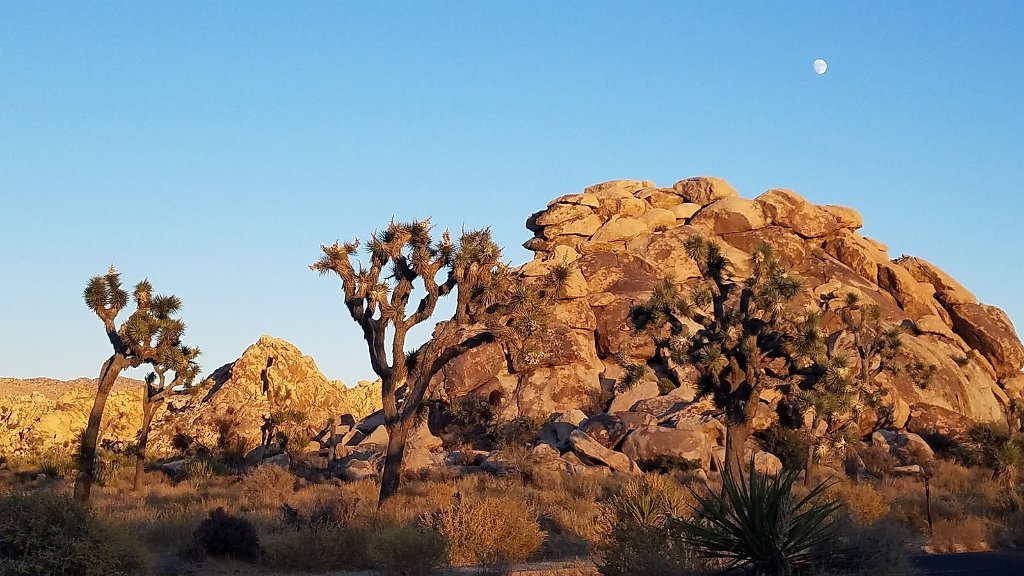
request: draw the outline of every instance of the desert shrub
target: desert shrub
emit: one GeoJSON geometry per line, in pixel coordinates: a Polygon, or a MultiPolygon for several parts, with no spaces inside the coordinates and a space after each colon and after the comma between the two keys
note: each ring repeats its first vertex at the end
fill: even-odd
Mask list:
{"type": "Polygon", "coordinates": [[[457,501],[431,515],[427,522],[447,539],[449,561],[454,565],[512,563],[524,562],[542,546],[546,534],[540,529],[536,510],[525,502],[506,496],[492,496],[474,502],[457,501]]]}
{"type": "Polygon", "coordinates": [[[203,480],[208,479],[215,474],[214,466],[209,459],[200,457],[190,459],[185,462],[183,470],[184,478],[190,480],[203,480]]]}
{"type": "Polygon", "coordinates": [[[932,529],[931,548],[937,552],[958,552],[982,550],[988,548],[987,541],[988,530],[985,521],[979,518],[971,516],[960,520],[940,520],[935,522],[932,529]]]}
{"type": "Polygon", "coordinates": [[[195,540],[206,554],[213,556],[224,556],[245,561],[256,561],[260,555],[260,547],[258,534],[253,524],[247,519],[231,515],[225,511],[223,506],[209,512],[209,517],[201,523],[194,534],[195,540]]]}
{"type": "Polygon", "coordinates": [[[878,478],[887,478],[891,473],[893,468],[899,464],[888,448],[871,445],[858,449],[858,453],[869,473],[878,478]]]}
{"type": "Polygon", "coordinates": [[[808,447],[806,438],[799,432],[776,423],[767,429],[755,432],[755,436],[764,450],[777,456],[785,468],[801,470],[805,468],[808,454],[808,447]]]}
{"type": "Polygon", "coordinates": [[[683,457],[668,455],[659,455],[657,457],[638,461],[637,464],[644,472],[667,474],[674,472],[688,472],[702,468],[699,460],[682,458],[683,457]]]}
{"type": "Polygon", "coordinates": [[[541,429],[547,421],[548,417],[539,416],[535,417],[521,417],[494,425],[490,433],[496,444],[507,446],[523,446],[534,443],[537,439],[541,429]]]}
{"type": "Polygon", "coordinates": [[[432,573],[445,564],[448,552],[444,537],[435,530],[426,527],[400,524],[383,524],[378,526],[369,533],[366,548],[367,557],[375,568],[383,569],[387,573],[416,576],[432,573]]]}
{"type": "Polygon", "coordinates": [[[493,418],[492,406],[487,399],[482,396],[476,394],[459,397],[449,405],[447,410],[450,416],[461,424],[470,426],[475,425],[486,426],[490,424],[493,418]]]}
{"type": "Polygon", "coordinates": [[[300,528],[290,528],[266,535],[263,540],[266,564],[280,570],[295,571],[363,570],[375,567],[368,558],[365,549],[365,529],[347,527],[333,522],[308,523],[300,528]]]}
{"type": "Polygon", "coordinates": [[[851,517],[859,524],[863,526],[870,525],[888,513],[890,509],[890,505],[872,485],[867,483],[858,483],[854,484],[836,484],[829,491],[829,495],[840,500],[851,517]]]}
{"type": "Polygon", "coordinates": [[[624,485],[621,492],[610,500],[609,504],[619,521],[646,526],[661,526],[668,517],[682,514],[685,506],[681,488],[664,476],[656,475],[646,475],[639,478],[631,480],[624,485]]]}
{"type": "Polygon", "coordinates": [[[1017,511],[1007,515],[1004,519],[1002,528],[996,532],[996,539],[1001,547],[1024,547],[1024,511],[1017,511]]]}
{"type": "Polygon", "coordinates": [[[919,551],[914,548],[915,538],[912,533],[893,519],[887,518],[866,526],[845,522],[840,523],[835,539],[825,544],[830,553],[818,569],[821,574],[831,574],[847,576],[874,576],[880,574],[891,576],[911,576],[917,573],[911,562],[913,555],[919,551]]]}
{"type": "Polygon", "coordinates": [[[598,548],[597,570],[604,576],[679,576],[703,573],[697,559],[687,551],[678,534],[673,533],[673,528],[664,524],[657,526],[643,525],[628,521],[617,522],[607,537],[598,548]]]}
{"type": "Polygon", "coordinates": [[[48,576],[52,574],[71,574],[84,576],[133,575],[145,572],[145,564],[136,547],[120,534],[99,523],[85,507],[64,496],[51,493],[40,492],[25,494],[0,494],[0,574],[7,576],[48,576]]]}
{"type": "Polygon", "coordinates": [[[239,484],[239,488],[245,505],[251,509],[269,509],[276,508],[290,496],[294,491],[295,476],[285,469],[278,466],[260,466],[251,471],[244,476],[239,484]]]}
{"type": "Polygon", "coordinates": [[[738,479],[728,474],[724,475],[722,493],[694,493],[697,503],[697,515],[693,520],[670,519],[669,524],[680,530],[682,542],[701,556],[727,562],[730,567],[748,568],[758,575],[789,575],[814,561],[830,556],[835,552],[823,547],[835,534],[834,514],[842,504],[824,497],[829,485],[819,484],[798,500],[792,496],[793,485],[801,472],[791,469],[774,476],[759,473],[752,458],[746,471],[738,479]]]}

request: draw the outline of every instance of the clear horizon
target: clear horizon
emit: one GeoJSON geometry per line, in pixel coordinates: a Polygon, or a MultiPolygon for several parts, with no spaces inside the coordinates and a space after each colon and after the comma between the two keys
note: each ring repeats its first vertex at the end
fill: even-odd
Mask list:
{"type": "Polygon", "coordinates": [[[271,2],[75,3],[0,2],[0,270],[0,377],[94,377],[110,351],[100,323],[81,300],[86,281],[116,264],[127,286],[147,277],[158,292],[180,296],[187,343],[202,348],[204,375],[233,360],[262,334],[283,338],[313,357],[326,376],[349,384],[374,379],[359,331],[343,310],[338,280],[308,271],[322,244],[365,237],[391,219],[432,218],[439,230],[490,226],[512,264],[526,262],[526,217],[556,197],[611,179],[647,179],[664,186],[697,174],[724,177],[747,199],[771,188],[791,188],[815,203],[849,205],[865,216],[864,234],[890,245],[890,257],[913,254],[942,267],[985,303],[1005,309],[1019,330],[1024,319],[1020,182],[1024,181],[1024,72],[1016,62],[1024,50],[1024,3],[870,2],[847,5],[804,2],[730,3],[546,3],[399,2],[279,5],[271,2]],[[826,74],[816,75],[811,63],[819,57],[829,62],[826,74]]]}

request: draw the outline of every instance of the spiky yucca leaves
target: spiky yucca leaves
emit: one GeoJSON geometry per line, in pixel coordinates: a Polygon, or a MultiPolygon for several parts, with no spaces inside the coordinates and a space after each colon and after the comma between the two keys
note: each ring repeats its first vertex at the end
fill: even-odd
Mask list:
{"type": "Polygon", "coordinates": [[[323,256],[309,268],[322,274],[335,273],[341,280],[345,305],[352,319],[361,327],[373,370],[381,378],[383,407],[389,438],[379,500],[380,504],[397,492],[405,443],[432,377],[450,360],[480,344],[498,339],[509,341],[511,348],[527,355],[530,336],[544,327],[540,296],[555,293],[568,281],[568,272],[559,268],[541,287],[513,277],[501,257],[501,250],[493,241],[489,229],[463,231],[457,243],[446,230],[437,241],[432,240],[430,220],[405,223],[392,221],[383,231],[375,233],[365,247],[369,258],[365,264],[358,259],[359,241],[322,246],[323,256]],[[449,320],[438,324],[430,340],[412,350],[405,348],[409,329],[430,319],[441,297],[456,294],[455,312],[449,320]],[[416,304],[410,302],[414,288],[424,294],[416,304]]]}
{"type": "MultiPolygon", "coordinates": [[[[155,295],[148,279],[135,284],[131,297],[136,309],[118,326],[117,318],[129,302],[129,296],[122,286],[119,272],[112,265],[105,275],[93,277],[89,280],[83,293],[86,305],[102,322],[113,352],[101,369],[97,392],[86,429],[83,434],[79,458],[79,473],[75,485],[75,497],[83,502],[88,500],[95,475],[96,446],[106,400],[113,385],[120,373],[129,368],[150,364],[156,372],[164,373],[169,370],[191,381],[199,371],[194,362],[199,353],[198,349],[183,347],[181,340],[186,328],[184,322],[174,316],[181,309],[181,300],[174,295],[155,295]]],[[[148,387],[156,383],[155,376],[148,387]]]]}
{"type": "Polygon", "coordinates": [[[636,330],[652,334],[656,345],[656,361],[693,364],[700,374],[698,395],[712,397],[725,414],[727,425],[726,466],[730,474],[739,475],[745,442],[762,390],[774,382],[766,373],[765,364],[775,358],[792,359],[800,345],[801,333],[789,310],[790,303],[800,291],[801,282],[784,268],[768,245],[760,244],[751,254],[751,274],[739,283],[729,278],[730,263],[717,243],[695,234],[685,241],[687,255],[694,259],[703,278],[684,295],[674,282],[671,278],[657,286],[647,302],[631,310],[631,319],[636,330]],[[694,323],[700,327],[695,330],[688,328],[694,323]]]}
{"type": "Polygon", "coordinates": [[[693,520],[674,518],[668,521],[681,532],[683,542],[699,556],[727,561],[727,568],[745,568],[757,576],[790,576],[812,563],[838,553],[823,546],[835,536],[834,515],[842,505],[837,501],[823,499],[830,484],[822,483],[810,490],[806,496],[796,501],[792,494],[792,487],[799,474],[799,470],[786,470],[775,476],[759,473],[751,458],[747,473],[737,476],[723,475],[723,494],[692,491],[697,502],[693,520]]]}

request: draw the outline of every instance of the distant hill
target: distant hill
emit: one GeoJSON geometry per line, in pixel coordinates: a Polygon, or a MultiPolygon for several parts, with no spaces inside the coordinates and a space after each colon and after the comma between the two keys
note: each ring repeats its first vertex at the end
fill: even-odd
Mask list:
{"type": "MultiPolygon", "coordinates": [[[[4,377],[0,377],[0,399],[15,396],[26,396],[34,392],[42,394],[49,399],[54,400],[75,387],[96,386],[96,379],[83,377],[70,380],[63,380],[41,377],[24,379],[4,377]]],[[[115,390],[131,389],[141,387],[144,383],[140,380],[124,377],[119,377],[115,385],[115,390]]]]}

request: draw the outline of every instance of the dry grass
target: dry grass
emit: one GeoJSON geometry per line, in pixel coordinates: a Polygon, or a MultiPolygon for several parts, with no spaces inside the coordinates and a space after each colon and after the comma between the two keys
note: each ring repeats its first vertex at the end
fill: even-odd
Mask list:
{"type": "Polygon", "coordinates": [[[835,485],[829,489],[829,496],[840,500],[851,517],[859,524],[863,526],[870,525],[889,513],[890,505],[872,485],[867,483],[847,483],[843,482],[835,485]]]}
{"type": "Polygon", "coordinates": [[[528,503],[510,496],[490,496],[474,501],[459,500],[431,515],[427,522],[447,538],[449,560],[454,565],[491,564],[511,564],[520,563],[529,559],[539,550],[544,541],[545,534],[540,528],[536,509],[528,503]]]}
{"type": "Polygon", "coordinates": [[[972,516],[961,520],[941,520],[934,523],[931,541],[931,549],[936,552],[959,552],[985,550],[989,548],[988,539],[988,528],[986,523],[983,519],[972,516]]]}

